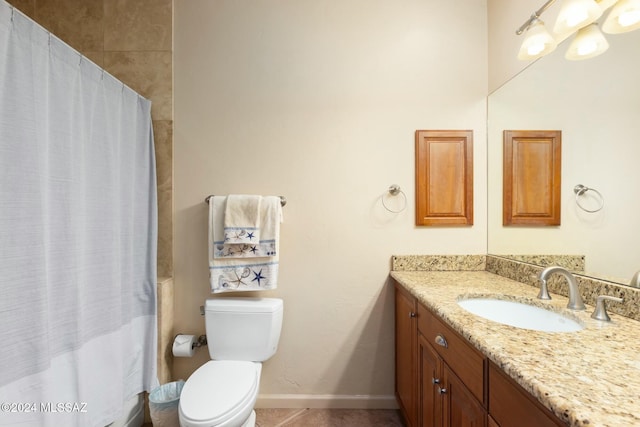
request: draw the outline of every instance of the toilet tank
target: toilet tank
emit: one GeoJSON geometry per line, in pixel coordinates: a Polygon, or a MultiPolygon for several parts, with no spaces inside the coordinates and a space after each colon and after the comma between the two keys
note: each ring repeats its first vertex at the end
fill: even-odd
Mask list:
{"type": "Polygon", "coordinates": [[[209,353],[212,360],[239,360],[260,362],[268,359],[276,352],[280,336],[283,316],[283,300],[274,298],[224,298],[207,299],[205,305],[205,324],[209,353]]]}

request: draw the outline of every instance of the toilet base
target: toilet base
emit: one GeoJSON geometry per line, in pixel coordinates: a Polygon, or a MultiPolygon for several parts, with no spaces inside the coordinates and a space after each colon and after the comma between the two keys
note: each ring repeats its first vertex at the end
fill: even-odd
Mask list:
{"type": "Polygon", "coordinates": [[[255,427],[256,421],[256,415],[255,410],[252,410],[252,411],[249,417],[241,427],[255,427]]]}
{"type": "MultiPolygon", "coordinates": [[[[247,419],[242,425],[238,426],[239,427],[255,427],[256,425],[256,415],[255,410],[252,410],[251,413],[247,419]]],[[[231,427],[231,424],[227,423],[225,423],[219,426],[223,427],[227,427],[227,426],[231,427]]],[[[183,426],[182,422],[180,422],[180,426],[183,426]]],[[[215,427],[217,426],[212,426],[215,427]]]]}

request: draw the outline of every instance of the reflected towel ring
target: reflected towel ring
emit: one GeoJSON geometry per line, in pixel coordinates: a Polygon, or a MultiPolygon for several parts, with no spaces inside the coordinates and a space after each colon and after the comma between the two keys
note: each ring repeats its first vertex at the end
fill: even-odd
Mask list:
{"type": "Polygon", "coordinates": [[[587,187],[581,184],[579,184],[574,187],[574,191],[576,199],[576,203],[580,209],[586,212],[590,213],[594,213],[600,211],[604,206],[604,199],[602,195],[599,191],[592,188],[587,187]],[[597,195],[600,200],[600,204],[598,208],[594,209],[588,209],[583,206],[580,202],[579,197],[583,195],[588,191],[592,191],[597,195]]]}
{"type": "Polygon", "coordinates": [[[382,203],[385,209],[390,212],[395,213],[399,213],[405,210],[407,205],[407,199],[405,193],[401,189],[399,185],[394,184],[389,187],[388,191],[389,195],[393,196],[397,196],[399,194],[403,195],[404,202],[402,206],[399,210],[394,210],[389,208],[385,202],[385,195],[381,196],[382,203]]]}

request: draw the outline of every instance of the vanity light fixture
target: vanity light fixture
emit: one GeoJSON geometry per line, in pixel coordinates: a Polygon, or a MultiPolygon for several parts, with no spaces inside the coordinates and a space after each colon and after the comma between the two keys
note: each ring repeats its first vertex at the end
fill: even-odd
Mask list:
{"type": "Polygon", "coordinates": [[[557,43],[553,37],[546,29],[543,21],[539,19],[540,15],[550,7],[556,0],[548,0],[543,6],[533,13],[530,17],[516,32],[517,36],[525,32],[525,38],[520,48],[518,55],[518,59],[523,60],[532,60],[543,56],[553,51],[557,47],[557,43]]]}
{"type": "Polygon", "coordinates": [[[640,28],[640,0],[620,0],[615,5],[608,16],[603,25],[603,31],[610,34],[617,34],[632,31],[640,28]]]}
{"type": "Polygon", "coordinates": [[[546,29],[542,20],[535,19],[526,30],[527,31],[525,39],[522,44],[517,57],[522,60],[532,60],[543,56],[551,52],[556,49],[557,43],[551,34],[546,29]]]}
{"type": "Polygon", "coordinates": [[[640,28],[640,0],[563,0],[554,28],[555,38],[546,30],[540,16],[544,12],[556,1],[548,0],[542,7],[532,14],[530,18],[515,32],[519,35],[526,34],[518,54],[518,60],[533,60],[543,56],[555,50],[558,43],[574,33],[575,37],[565,55],[565,59],[576,60],[592,58],[601,54],[608,49],[609,44],[595,22],[608,9],[613,7],[602,27],[604,33],[615,34],[636,30],[640,28]]]}
{"type": "Polygon", "coordinates": [[[597,3],[593,0],[564,0],[557,19],[554,26],[554,33],[560,35],[572,33],[596,21],[602,15],[603,11],[597,3]]]}
{"type": "Polygon", "coordinates": [[[580,29],[571,43],[564,57],[569,60],[579,60],[591,58],[601,54],[609,48],[609,44],[600,30],[597,23],[592,23],[580,29]]]}

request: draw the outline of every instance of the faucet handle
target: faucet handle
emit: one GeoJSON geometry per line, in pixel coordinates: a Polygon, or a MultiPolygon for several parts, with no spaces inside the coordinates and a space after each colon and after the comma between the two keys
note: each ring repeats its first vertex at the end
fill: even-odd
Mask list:
{"type": "Polygon", "coordinates": [[[552,299],[548,292],[548,290],[547,283],[545,279],[539,279],[540,281],[540,290],[538,295],[537,296],[538,299],[545,300],[550,300],[552,299]]]}
{"type": "Polygon", "coordinates": [[[609,321],[611,320],[606,310],[605,300],[607,300],[618,302],[623,302],[623,299],[621,298],[605,295],[599,295],[596,300],[596,307],[594,311],[591,316],[594,319],[604,321],[609,321]]]}
{"type": "Polygon", "coordinates": [[[629,284],[632,287],[640,288],[640,270],[636,272],[632,278],[629,284]]]}

